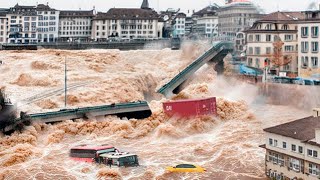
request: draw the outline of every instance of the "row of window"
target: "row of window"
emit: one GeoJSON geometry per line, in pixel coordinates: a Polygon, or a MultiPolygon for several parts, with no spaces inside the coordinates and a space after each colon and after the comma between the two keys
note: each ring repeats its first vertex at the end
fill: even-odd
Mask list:
{"type": "Polygon", "coordinates": [[[86,32],[81,31],[77,32],[79,31],[75,32],[59,32],[59,35],[89,35],[92,33],[89,31],[84,31],[86,32]]]}
{"type": "MultiPolygon", "coordinates": [[[[134,29],[132,30],[139,29],[153,29],[153,25],[142,25],[144,26],[140,25],[132,25],[128,26],[124,25],[121,25],[121,28],[124,29],[134,29]]],[[[98,31],[100,30],[100,26],[96,26],[96,30],[98,31]]],[[[106,26],[102,26],[102,30],[105,30],[106,28],[106,26]]],[[[108,26],[109,31],[111,28],[111,26],[108,26]]]]}
{"type": "Polygon", "coordinates": [[[307,56],[302,56],[301,59],[301,66],[305,68],[308,68],[309,66],[309,64],[314,68],[318,67],[318,57],[311,57],[311,63],[309,63],[309,57],[307,56]]]}
{"type": "MultiPolygon", "coordinates": [[[[267,30],[277,29],[275,24],[265,24],[267,25],[263,28],[267,30]]],[[[289,25],[285,24],[281,26],[281,30],[290,30],[289,25]]],[[[258,24],[260,25],[257,25],[256,29],[263,29],[262,26],[262,24],[258,24]]]]}
{"type": "MultiPolygon", "coordinates": [[[[44,12],[41,11],[36,12],[39,14],[48,14],[49,12],[47,11],[42,11],[44,12]]],[[[56,12],[55,11],[51,11],[50,10],[50,14],[56,14],[56,12]]]]}
{"type": "MultiPolygon", "coordinates": [[[[258,34],[254,36],[253,35],[249,35],[248,37],[248,41],[250,42],[254,42],[254,39],[253,39],[255,36],[255,42],[262,42],[261,35],[258,34]]],[[[284,37],[284,41],[293,41],[293,35],[289,34],[286,34],[284,37]]],[[[270,34],[266,34],[265,39],[266,42],[271,42],[272,40],[272,35],[270,34]]],[[[274,35],[273,41],[276,41],[279,37],[276,35],[274,35]]]]}
{"type": "Polygon", "coordinates": [[[50,27],[48,28],[39,28],[37,29],[39,33],[40,32],[55,32],[56,30],[56,28],[54,27],[50,27]]]}
{"type": "MultiPolygon", "coordinates": [[[[301,42],[301,52],[304,53],[308,53],[309,51],[309,42],[301,42]]],[[[319,50],[319,42],[311,42],[311,52],[313,53],[317,53],[319,50]]]]}
{"type": "MultiPolygon", "coordinates": [[[[289,160],[288,163],[285,159],[284,155],[278,154],[279,153],[269,152],[268,156],[267,158],[269,162],[273,162],[273,164],[277,164],[281,166],[289,165],[288,167],[292,170],[299,172],[303,166],[300,160],[293,158],[289,157],[288,160],[289,160]]],[[[309,174],[319,176],[320,174],[320,167],[319,165],[308,162],[308,170],[309,174]]]]}
{"type": "Polygon", "coordinates": [[[56,16],[40,16],[38,17],[39,21],[46,20],[56,20],[56,16]]]}
{"type": "MultiPolygon", "coordinates": [[[[32,18],[28,17],[24,17],[24,21],[30,21],[31,18],[31,21],[36,21],[36,17],[30,17],[32,18]]],[[[11,19],[12,19],[12,18],[11,17],[11,19]]]]}
{"type": "Polygon", "coordinates": [[[63,25],[89,25],[89,22],[87,21],[79,21],[75,22],[72,20],[71,19],[69,23],[69,21],[65,21],[64,20],[63,25]]]}
{"type": "MultiPolygon", "coordinates": [[[[153,31],[121,31],[121,34],[145,34],[150,33],[148,34],[153,34],[153,31]]],[[[98,32],[95,34],[98,36],[101,34],[98,32]]],[[[102,36],[105,36],[105,32],[102,32],[102,36]]]]}
{"type": "Polygon", "coordinates": [[[87,26],[83,27],[82,26],[78,27],[73,27],[75,26],[68,28],[70,27],[62,27],[64,28],[59,27],[60,32],[62,29],[65,30],[91,30],[91,27],[87,26]]]}
{"type": "MultiPolygon", "coordinates": [[[[318,37],[319,35],[319,28],[318,26],[314,26],[312,27],[311,28],[311,37],[318,37]]],[[[301,27],[301,37],[305,38],[308,37],[309,37],[309,27],[301,27]]]]}
{"type": "Polygon", "coordinates": [[[38,26],[50,26],[48,25],[52,26],[55,26],[56,24],[56,22],[55,21],[52,21],[48,22],[38,22],[38,26]]]}
{"type": "MultiPolygon", "coordinates": [[[[287,142],[282,141],[282,146],[279,144],[278,146],[278,141],[275,139],[269,138],[269,145],[275,147],[284,148],[282,149],[287,149],[287,142]]],[[[302,146],[298,146],[294,144],[291,144],[291,151],[296,152],[302,154],[304,153],[304,151],[302,146]]],[[[307,149],[307,155],[313,157],[317,158],[318,156],[318,155],[316,150],[307,149]]]]}

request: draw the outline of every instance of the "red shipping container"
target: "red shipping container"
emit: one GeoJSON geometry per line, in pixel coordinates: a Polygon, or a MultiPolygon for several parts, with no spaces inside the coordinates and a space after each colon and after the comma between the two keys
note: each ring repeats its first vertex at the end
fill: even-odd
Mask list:
{"type": "Polygon", "coordinates": [[[177,115],[183,117],[187,117],[205,115],[217,115],[216,98],[214,97],[211,98],[200,99],[186,100],[171,101],[163,103],[163,107],[164,111],[168,116],[177,115]]]}

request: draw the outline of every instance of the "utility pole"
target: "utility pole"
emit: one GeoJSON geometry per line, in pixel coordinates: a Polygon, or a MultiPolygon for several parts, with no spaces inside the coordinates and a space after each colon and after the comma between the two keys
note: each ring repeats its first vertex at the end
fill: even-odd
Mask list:
{"type": "Polygon", "coordinates": [[[67,106],[67,66],[66,57],[65,60],[65,109],[67,106]]]}

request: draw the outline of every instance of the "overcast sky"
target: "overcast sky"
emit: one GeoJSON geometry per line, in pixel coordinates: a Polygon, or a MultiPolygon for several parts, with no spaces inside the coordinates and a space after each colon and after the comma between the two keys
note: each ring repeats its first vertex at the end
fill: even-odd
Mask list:
{"type": "MultiPolygon", "coordinates": [[[[45,3],[49,2],[49,5],[57,9],[91,9],[94,5],[98,11],[106,11],[110,8],[115,7],[140,7],[142,0],[0,0],[0,7],[8,7],[13,6],[17,3],[24,5],[34,5],[38,2],[39,3],[45,3]]],[[[156,10],[165,10],[168,8],[181,8],[182,11],[185,12],[189,9],[193,9],[198,10],[212,3],[216,3],[219,5],[223,5],[225,0],[149,0],[150,6],[156,10]]],[[[268,13],[279,10],[305,10],[311,2],[320,2],[320,0],[253,0],[251,1],[257,4],[268,13]]]]}

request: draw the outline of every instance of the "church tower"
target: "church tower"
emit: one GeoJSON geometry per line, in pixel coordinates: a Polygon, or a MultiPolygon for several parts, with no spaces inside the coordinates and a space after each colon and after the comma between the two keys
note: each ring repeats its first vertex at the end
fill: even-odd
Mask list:
{"type": "Polygon", "coordinates": [[[150,9],[149,6],[148,0],[143,0],[141,7],[141,9],[150,9]]]}

